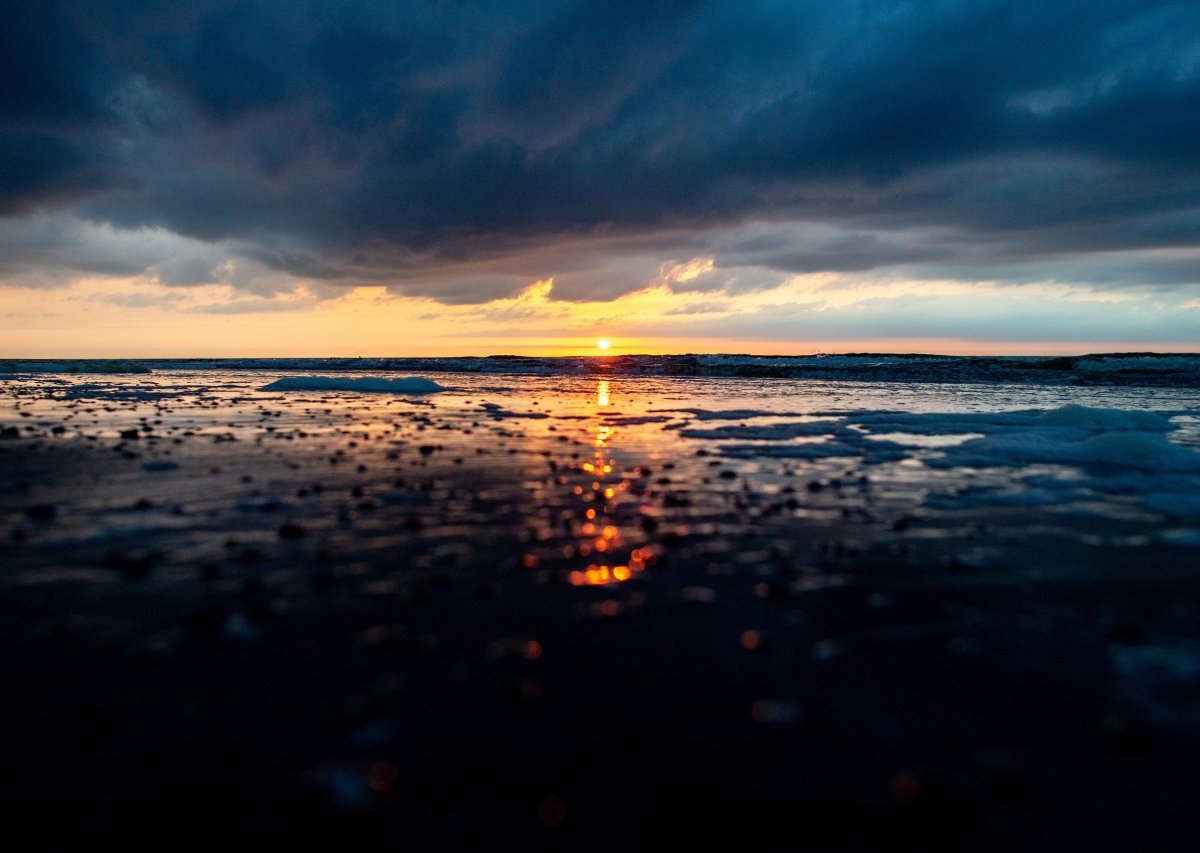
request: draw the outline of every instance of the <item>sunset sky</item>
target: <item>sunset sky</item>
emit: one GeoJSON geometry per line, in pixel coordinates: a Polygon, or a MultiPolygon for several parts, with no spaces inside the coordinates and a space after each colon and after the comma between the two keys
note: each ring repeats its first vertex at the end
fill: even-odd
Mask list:
{"type": "Polygon", "coordinates": [[[801,353],[873,349],[981,353],[1052,353],[1139,349],[1200,350],[1200,4],[1082,0],[829,0],[825,2],[655,2],[287,0],[15,0],[0,27],[0,357],[589,354],[607,337],[614,352],[715,351],[801,353]]]}

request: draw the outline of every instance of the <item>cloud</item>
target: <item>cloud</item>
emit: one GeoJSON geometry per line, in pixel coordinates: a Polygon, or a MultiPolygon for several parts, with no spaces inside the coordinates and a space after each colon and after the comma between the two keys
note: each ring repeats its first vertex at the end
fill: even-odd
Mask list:
{"type": "Polygon", "coordinates": [[[375,2],[371,0],[201,0],[164,2],[49,0],[8,9],[0,42],[0,274],[8,283],[44,283],[69,272],[146,275],[168,286],[219,281],[254,294],[286,292],[299,281],[330,288],[382,283],[394,292],[460,305],[511,297],[532,282],[553,277],[555,300],[613,299],[656,283],[662,264],[711,256],[712,271],[672,287],[732,295],[777,287],[791,274],[870,271],[1013,281],[1053,277],[1112,289],[1139,283],[1190,288],[1200,283],[1195,257],[1168,253],[1199,248],[1200,217],[1200,8],[1185,2],[983,0],[906,4],[877,0],[815,4],[676,2],[375,2]]]}
{"type": "Polygon", "coordinates": [[[291,291],[296,285],[292,277],[265,263],[258,248],[235,242],[209,243],[185,237],[161,228],[115,229],[109,225],[69,217],[40,214],[23,218],[0,220],[0,276],[6,284],[37,288],[64,286],[80,274],[97,274],[121,278],[139,277],[150,283],[179,287],[224,283],[244,292],[265,295],[291,291]]]}

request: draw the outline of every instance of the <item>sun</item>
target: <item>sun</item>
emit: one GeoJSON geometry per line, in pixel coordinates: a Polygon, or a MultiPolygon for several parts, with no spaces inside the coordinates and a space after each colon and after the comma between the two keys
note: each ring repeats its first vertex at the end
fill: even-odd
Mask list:
{"type": "Polygon", "coordinates": [[[601,351],[606,351],[610,348],[611,344],[609,340],[605,338],[597,339],[596,345],[601,351]]]}

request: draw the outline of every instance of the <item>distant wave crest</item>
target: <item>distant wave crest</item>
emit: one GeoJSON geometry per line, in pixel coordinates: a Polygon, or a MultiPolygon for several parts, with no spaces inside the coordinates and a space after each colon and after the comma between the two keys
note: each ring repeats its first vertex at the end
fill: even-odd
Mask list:
{"type": "MultiPolygon", "coordinates": [[[[1200,353],[1113,353],[1072,356],[953,356],[913,353],[854,353],[793,356],[767,356],[739,354],[641,355],[538,357],[507,355],[479,357],[407,358],[295,358],[0,361],[0,373],[143,373],[153,371],[220,370],[287,371],[303,374],[321,372],[324,380],[347,382],[348,378],[323,376],[326,371],[417,374],[453,372],[488,374],[546,375],[626,375],[779,378],[875,382],[1020,383],[1068,385],[1128,385],[1200,387],[1200,353]]],[[[361,384],[353,389],[327,389],[323,390],[372,390],[361,384]]],[[[374,390],[405,390],[392,387],[374,390]]],[[[319,390],[310,385],[303,390],[319,390]]]]}

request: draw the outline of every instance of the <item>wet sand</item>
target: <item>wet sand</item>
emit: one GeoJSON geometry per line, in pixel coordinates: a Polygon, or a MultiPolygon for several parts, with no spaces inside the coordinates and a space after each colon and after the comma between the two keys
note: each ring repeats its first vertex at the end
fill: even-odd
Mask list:
{"type": "MultiPolygon", "coordinates": [[[[13,832],[29,829],[47,850],[106,838],[139,848],[282,842],[387,843],[411,849],[726,849],[718,833],[734,833],[739,849],[1018,848],[1194,849],[1200,781],[1200,573],[1187,526],[1112,495],[1102,508],[930,503],[930,491],[1004,486],[1011,470],[936,470],[911,461],[723,455],[717,442],[686,438],[679,426],[705,427],[694,392],[669,380],[616,383],[556,378],[509,387],[495,377],[436,396],[256,392],[249,380],[188,389],[131,380],[80,392],[76,383],[8,382],[0,402],[0,638],[1,793],[13,832]]],[[[739,409],[753,393],[729,392],[714,407],[739,409]]]]}

